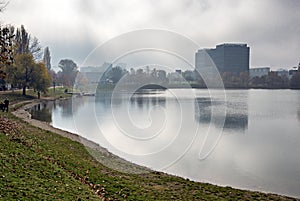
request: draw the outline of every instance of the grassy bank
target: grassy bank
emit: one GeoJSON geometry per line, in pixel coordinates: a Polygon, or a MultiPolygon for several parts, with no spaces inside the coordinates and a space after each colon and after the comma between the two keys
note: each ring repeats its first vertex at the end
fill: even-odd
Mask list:
{"type": "MultiPolygon", "coordinates": [[[[92,157],[83,145],[51,132],[36,128],[8,113],[0,113],[0,119],[0,179],[0,200],[102,200],[210,200],[292,200],[294,199],[282,196],[234,189],[229,187],[221,187],[209,184],[195,182],[158,172],[153,172],[145,174],[126,174],[115,171],[104,166],[92,157]]],[[[110,160],[112,156],[104,153],[101,157],[110,160]]],[[[15,96],[14,103],[19,99],[15,96]]],[[[13,99],[14,95],[8,95],[13,99]]]]}

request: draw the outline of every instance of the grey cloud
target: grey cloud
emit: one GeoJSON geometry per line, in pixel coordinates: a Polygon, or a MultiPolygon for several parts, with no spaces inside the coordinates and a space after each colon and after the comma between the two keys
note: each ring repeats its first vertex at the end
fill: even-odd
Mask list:
{"type": "Polygon", "coordinates": [[[228,42],[246,42],[251,46],[252,64],[256,66],[261,65],[270,65],[274,68],[295,66],[299,61],[300,43],[300,29],[298,25],[300,20],[300,0],[188,0],[166,0],[162,1],[140,0],[123,1],[119,0],[66,0],[62,1],[56,0],[49,1],[31,0],[13,0],[4,14],[4,21],[19,24],[25,24],[31,32],[41,40],[44,45],[54,45],[53,59],[56,64],[65,52],[80,63],[84,58],[84,54],[101,43],[120,34],[139,29],[156,28],[170,30],[186,36],[197,42],[200,47],[214,47],[217,43],[228,42]],[[73,15],[63,14],[71,10],[73,15]]]}

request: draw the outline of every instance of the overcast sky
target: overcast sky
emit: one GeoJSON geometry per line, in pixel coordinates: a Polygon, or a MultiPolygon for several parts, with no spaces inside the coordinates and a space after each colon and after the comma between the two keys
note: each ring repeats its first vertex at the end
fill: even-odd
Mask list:
{"type": "Polygon", "coordinates": [[[181,34],[197,42],[201,48],[208,47],[213,47],[217,44],[228,42],[240,42],[247,43],[251,49],[251,67],[264,66],[270,66],[274,69],[295,67],[300,60],[300,0],[163,0],[157,1],[147,0],[29,0],[10,0],[6,9],[0,16],[2,23],[9,23],[17,26],[24,24],[28,31],[39,39],[43,46],[49,46],[52,57],[52,65],[56,66],[61,58],[71,58],[80,65],[89,53],[100,44],[112,38],[124,33],[140,29],[163,29],[181,34]]]}

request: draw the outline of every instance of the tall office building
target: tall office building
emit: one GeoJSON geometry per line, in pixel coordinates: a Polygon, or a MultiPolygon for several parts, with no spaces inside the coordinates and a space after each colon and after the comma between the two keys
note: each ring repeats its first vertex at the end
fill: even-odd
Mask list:
{"type": "Polygon", "coordinates": [[[195,59],[195,65],[196,69],[200,70],[206,69],[210,67],[214,64],[218,70],[221,74],[225,72],[235,73],[248,72],[249,70],[249,58],[250,48],[245,44],[234,44],[224,43],[226,44],[217,45],[216,48],[208,49],[201,49],[196,52],[195,59]]]}

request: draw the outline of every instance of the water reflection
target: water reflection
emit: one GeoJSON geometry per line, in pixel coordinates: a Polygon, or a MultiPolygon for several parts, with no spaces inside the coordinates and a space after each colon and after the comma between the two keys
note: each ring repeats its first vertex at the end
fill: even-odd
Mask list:
{"type": "MultiPolygon", "coordinates": [[[[223,128],[226,130],[226,129],[231,130],[246,130],[248,127],[248,106],[247,101],[239,102],[235,102],[231,100],[224,102],[216,100],[212,100],[211,98],[196,98],[195,101],[195,120],[199,122],[201,124],[208,124],[216,122],[220,122],[217,120],[220,119],[224,118],[221,113],[218,116],[218,110],[222,107],[226,107],[226,113],[225,120],[223,128]],[[216,114],[216,121],[212,121],[212,113],[213,109],[216,114]]],[[[217,126],[219,125],[214,125],[217,126]]]]}
{"type": "MultiPolygon", "coordinates": [[[[299,144],[300,140],[300,92],[287,90],[232,90],[226,91],[226,101],[221,101],[217,95],[211,99],[207,90],[173,89],[169,90],[146,93],[125,94],[125,92],[114,95],[108,91],[99,93],[94,97],[79,97],[71,100],[54,102],[52,112],[53,126],[73,132],[76,123],[78,133],[96,142],[128,160],[159,170],[163,162],[174,158],[178,152],[186,148],[184,145],[189,143],[191,138],[196,140],[183,157],[166,170],[167,172],[196,180],[256,190],[261,190],[300,196],[300,160],[299,156],[300,150],[299,144]],[[212,134],[220,132],[225,133],[210,156],[204,160],[199,161],[199,150],[208,131],[212,134]],[[122,128],[133,137],[147,138],[155,133],[162,124],[166,136],[159,135],[156,137],[164,137],[150,144],[139,144],[147,142],[143,140],[134,146],[125,141],[118,128],[122,128]],[[164,152],[157,153],[157,158],[153,157],[153,161],[143,155],[140,159],[138,154],[145,153],[149,150],[156,150],[178,134],[178,138],[174,138],[174,143],[164,152]],[[115,143],[127,152],[123,155],[113,149],[106,140],[115,143]],[[219,126],[218,122],[220,118],[225,119],[224,129],[219,126]],[[226,117],[222,116],[221,108],[227,110],[226,117]],[[99,129],[107,136],[99,135],[99,129]],[[199,129],[196,138],[194,130],[199,129]],[[138,132],[137,129],[144,129],[145,132],[138,132]],[[216,117],[216,121],[211,121],[212,117],[216,117]],[[137,152],[137,157],[131,156],[137,152]],[[67,118],[63,115],[75,117],[67,118]],[[166,120],[166,125],[162,123],[166,120]],[[191,95],[194,92],[196,96],[191,95]],[[117,122],[119,127],[115,126],[117,122]]],[[[48,112],[43,104],[35,110],[48,112]]]]}
{"type": "MultiPolygon", "coordinates": [[[[199,97],[194,100],[195,115],[194,116],[196,121],[200,124],[208,124],[216,122],[220,119],[224,118],[221,114],[216,116],[217,121],[212,121],[212,109],[216,113],[218,113],[218,109],[222,107],[227,107],[224,125],[224,129],[245,130],[248,128],[248,106],[247,97],[243,100],[238,101],[234,100],[227,100],[227,102],[216,100],[218,99],[213,100],[208,97],[199,97]]],[[[99,91],[96,96],[95,101],[97,106],[102,106],[106,111],[112,103],[115,106],[120,106],[127,103],[129,101],[131,108],[148,109],[154,106],[159,106],[166,107],[166,97],[160,96],[161,92],[159,89],[154,91],[140,91],[129,97],[131,95],[124,93],[119,93],[113,94],[112,91],[99,91]],[[114,98],[112,101],[112,95],[114,98]]],[[[88,97],[77,97],[61,101],[55,101],[47,103],[39,104],[31,109],[32,118],[39,119],[43,121],[50,122],[52,121],[51,114],[51,109],[55,110],[59,107],[62,117],[73,117],[82,106],[84,106],[88,99],[88,97]]],[[[300,121],[300,108],[297,114],[300,121]]]]}
{"type": "Polygon", "coordinates": [[[104,91],[99,91],[96,93],[96,97],[95,101],[98,103],[101,103],[105,105],[109,105],[111,102],[112,95],[112,91],[106,91],[102,90],[104,91]]]}
{"type": "Polygon", "coordinates": [[[73,113],[72,108],[72,99],[67,99],[69,100],[59,101],[58,100],[57,105],[60,109],[61,107],[61,115],[64,117],[72,117],[73,113]]]}
{"type": "Polygon", "coordinates": [[[69,99],[60,101],[55,101],[54,107],[59,107],[61,109],[61,113],[63,117],[73,117],[82,106],[84,106],[85,103],[87,99],[86,97],[74,97],[69,99]]]}
{"type": "Polygon", "coordinates": [[[30,114],[31,112],[31,118],[36,119],[50,123],[52,123],[52,115],[53,111],[59,111],[62,117],[67,118],[72,118],[82,106],[86,103],[87,99],[86,97],[75,97],[70,99],[62,100],[58,100],[41,103],[36,105],[29,109],[30,114]]]}
{"type": "Polygon", "coordinates": [[[51,111],[52,113],[53,102],[48,102],[50,103],[41,103],[36,105],[32,107],[29,111],[31,113],[31,117],[34,119],[38,119],[45,122],[51,123],[52,122],[52,118],[51,111]]]}
{"type": "Polygon", "coordinates": [[[149,108],[151,106],[155,106],[159,105],[160,106],[165,107],[166,102],[166,98],[162,97],[157,97],[155,96],[151,97],[139,94],[135,94],[130,98],[130,102],[132,106],[138,106],[140,108],[149,108]]]}
{"type": "Polygon", "coordinates": [[[113,104],[115,106],[125,104],[129,101],[131,107],[135,107],[136,106],[141,109],[144,108],[150,108],[150,106],[157,106],[157,105],[165,107],[166,103],[166,98],[162,96],[157,96],[164,90],[140,90],[135,93],[131,95],[126,93],[127,92],[121,93],[114,93],[111,91],[106,91],[102,90],[104,91],[98,91],[96,95],[96,99],[95,100],[97,104],[101,103],[104,105],[109,105],[113,104]]]}

